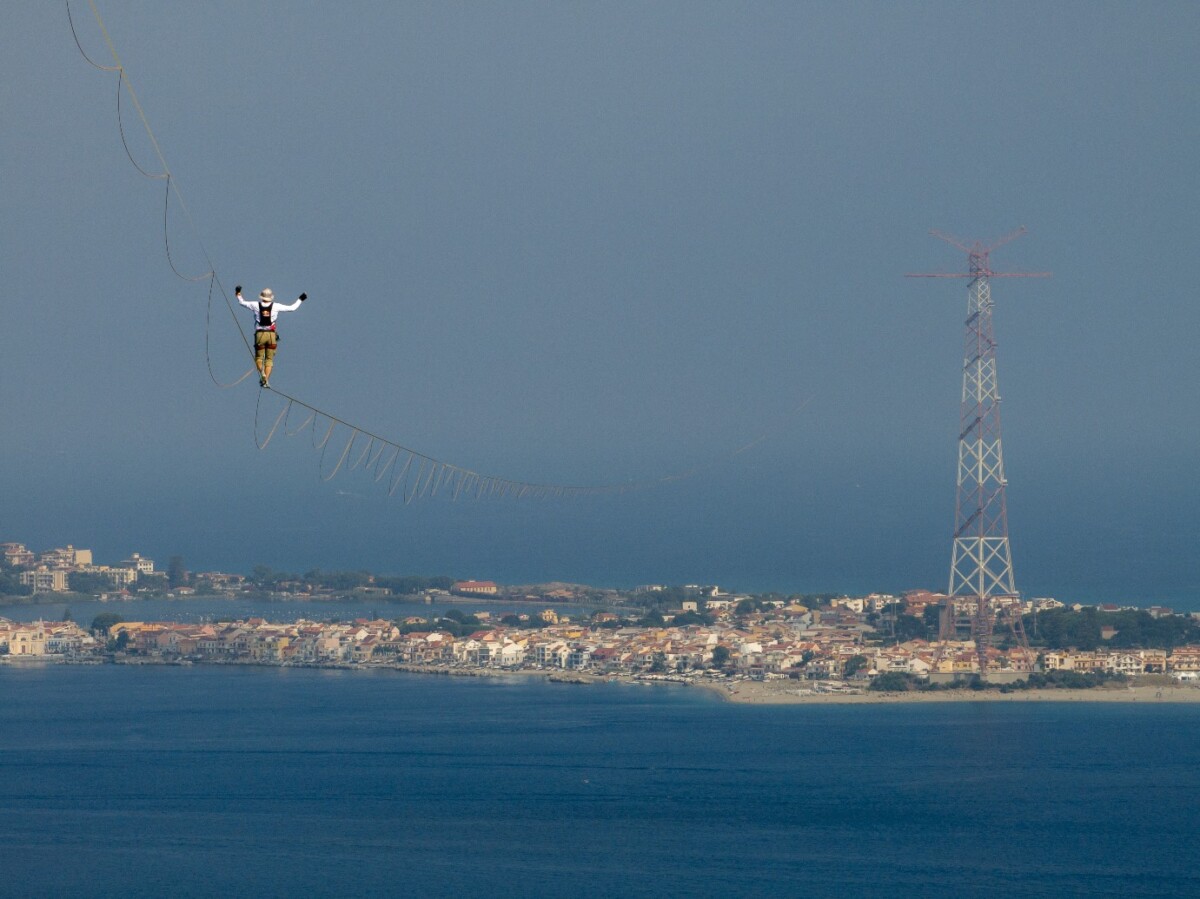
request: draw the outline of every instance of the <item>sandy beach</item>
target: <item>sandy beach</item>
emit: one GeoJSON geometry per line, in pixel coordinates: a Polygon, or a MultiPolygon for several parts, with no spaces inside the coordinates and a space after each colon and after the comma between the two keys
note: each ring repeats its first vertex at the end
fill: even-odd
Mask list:
{"type": "Polygon", "coordinates": [[[823,704],[858,704],[980,702],[1088,702],[1163,703],[1200,702],[1200,685],[1185,685],[1172,682],[1122,684],[1086,689],[1066,689],[1058,688],[1021,690],[1005,693],[994,690],[957,689],[932,691],[874,692],[856,688],[819,693],[812,683],[787,679],[761,681],[743,680],[726,681],[698,679],[685,682],[619,675],[597,675],[578,672],[554,672],[542,670],[517,670],[434,668],[419,666],[399,666],[401,670],[457,676],[492,677],[533,677],[564,684],[590,684],[616,681],[629,684],[686,686],[702,689],[730,702],[766,705],[823,704]]]}
{"type": "Polygon", "coordinates": [[[458,668],[441,666],[397,665],[394,669],[416,673],[476,677],[531,677],[569,685],[617,682],[630,684],[686,686],[705,690],[729,702],[768,705],[821,704],[864,704],[954,702],[1084,702],[1167,703],[1200,702],[1200,685],[1183,685],[1157,675],[1152,683],[1122,684],[1086,689],[1066,689],[1058,688],[1019,690],[1007,693],[991,690],[954,689],[933,691],[872,692],[860,687],[822,692],[811,682],[781,679],[763,681],[700,679],[681,681],[613,674],[601,675],[571,671],[553,671],[541,669],[518,669],[458,668]]]}
{"type": "Polygon", "coordinates": [[[869,692],[812,693],[810,686],[794,681],[739,681],[729,684],[711,683],[697,685],[715,692],[732,702],[778,705],[803,704],[856,704],[952,702],[1100,702],[1157,703],[1200,702],[1200,687],[1179,685],[1118,685],[1088,689],[1033,689],[1002,693],[997,690],[974,691],[969,689],[922,692],[914,691],[899,693],[869,692]]]}

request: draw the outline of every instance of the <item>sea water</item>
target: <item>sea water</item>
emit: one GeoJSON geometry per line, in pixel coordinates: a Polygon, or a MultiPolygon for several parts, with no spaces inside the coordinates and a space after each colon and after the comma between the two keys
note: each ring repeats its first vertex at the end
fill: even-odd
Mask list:
{"type": "Polygon", "coordinates": [[[668,896],[1200,894],[1195,822],[1200,774],[1200,705],[1025,702],[763,707],[730,704],[698,689],[617,684],[562,685],[529,678],[453,678],[380,671],[332,671],[237,667],[10,665],[0,666],[0,895],[225,896],[668,896]]]}

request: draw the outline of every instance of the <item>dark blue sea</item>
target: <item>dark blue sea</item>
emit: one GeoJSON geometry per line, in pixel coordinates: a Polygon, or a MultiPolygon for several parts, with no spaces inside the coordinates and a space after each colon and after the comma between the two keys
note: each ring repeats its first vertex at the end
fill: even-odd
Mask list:
{"type": "Polygon", "coordinates": [[[466,679],[382,672],[253,668],[0,665],[0,896],[868,896],[1199,895],[1200,705],[1009,703],[759,707],[732,705],[697,689],[619,685],[575,686],[520,679],[466,679]]]}

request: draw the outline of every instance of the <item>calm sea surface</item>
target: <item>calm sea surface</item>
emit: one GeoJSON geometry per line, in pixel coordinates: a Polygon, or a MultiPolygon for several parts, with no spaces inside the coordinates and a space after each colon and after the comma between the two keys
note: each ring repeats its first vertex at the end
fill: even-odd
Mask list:
{"type": "Polygon", "coordinates": [[[1200,786],[1200,705],[1003,703],[773,708],[735,706],[688,688],[556,685],[522,679],[468,679],[366,671],[338,672],[260,668],[0,665],[0,895],[225,896],[697,896],[1122,894],[1137,896],[1200,895],[1196,823],[1200,786]]]}

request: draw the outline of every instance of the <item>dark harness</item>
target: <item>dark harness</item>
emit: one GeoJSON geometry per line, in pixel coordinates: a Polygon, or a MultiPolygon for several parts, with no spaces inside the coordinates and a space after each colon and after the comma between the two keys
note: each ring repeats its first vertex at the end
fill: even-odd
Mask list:
{"type": "Polygon", "coordinates": [[[271,319],[271,304],[264,304],[260,302],[258,307],[257,326],[257,330],[263,330],[276,331],[275,326],[271,319]]]}

